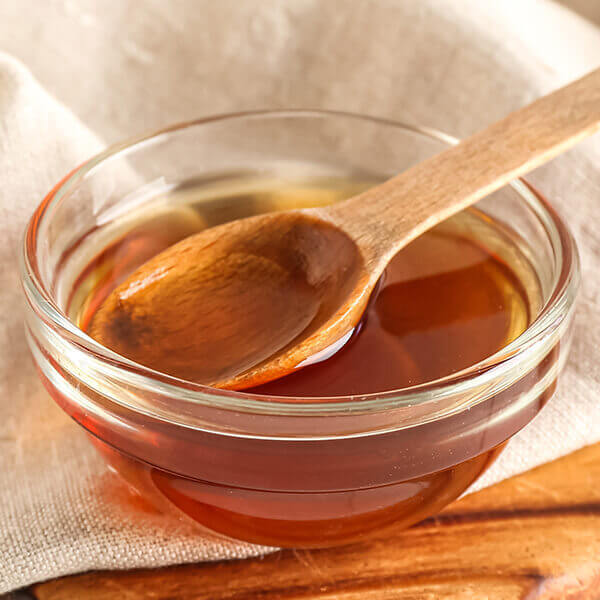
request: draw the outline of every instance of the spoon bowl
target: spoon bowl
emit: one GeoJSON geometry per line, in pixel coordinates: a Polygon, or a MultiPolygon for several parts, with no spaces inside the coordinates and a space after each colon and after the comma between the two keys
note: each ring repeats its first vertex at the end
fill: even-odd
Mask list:
{"type": "Polygon", "coordinates": [[[143,274],[139,271],[117,288],[101,306],[90,323],[90,334],[121,354],[134,357],[137,361],[184,379],[211,382],[214,387],[227,380],[229,387],[262,383],[259,377],[245,372],[276,353],[282,370],[289,369],[289,361],[300,362],[309,358],[314,344],[325,347],[338,340],[342,321],[350,331],[368,299],[368,292],[348,302],[350,293],[364,289],[357,281],[364,273],[361,255],[356,245],[343,231],[304,210],[243,219],[206,230],[183,240],[144,265],[143,274]],[[339,307],[353,307],[338,315],[339,307]],[[332,332],[327,326],[328,322],[337,325],[332,332]],[[300,336],[302,340],[297,346],[293,342],[300,336]]]}

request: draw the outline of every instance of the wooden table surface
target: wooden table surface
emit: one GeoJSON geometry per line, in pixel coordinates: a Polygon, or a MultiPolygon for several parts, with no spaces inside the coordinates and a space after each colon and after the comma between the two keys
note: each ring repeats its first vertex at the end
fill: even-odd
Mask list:
{"type": "Polygon", "coordinates": [[[439,515],[405,531],[393,532],[384,539],[375,539],[348,547],[315,551],[281,551],[262,558],[184,566],[148,571],[89,573],[35,585],[30,592],[36,600],[135,600],[149,598],[156,600],[271,600],[275,599],[376,600],[485,600],[593,600],[600,600],[600,448],[599,444],[457,501],[439,515]]]}

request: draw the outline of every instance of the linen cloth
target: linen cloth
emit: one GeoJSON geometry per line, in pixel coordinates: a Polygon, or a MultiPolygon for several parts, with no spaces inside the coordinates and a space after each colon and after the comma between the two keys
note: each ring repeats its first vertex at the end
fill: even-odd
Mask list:
{"type": "MultiPolygon", "coordinates": [[[[47,192],[65,173],[107,144],[170,123],[226,111],[275,107],[313,107],[355,111],[428,125],[461,137],[600,65],[600,12],[593,1],[573,0],[573,6],[588,19],[551,0],[356,0],[219,0],[146,0],[0,0],[0,93],[0,592],[52,577],[92,569],[152,567],[175,563],[246,557],[268,549],[207,538],[175,511],[160,512],[135,504],[124,485],[100,460],[80,429],[55,406],[40,385],[24,340],[17,260],[20,236],[31,213],[47,192]]],[[[480,488],[600,440],[600,370],[597,342],[600,337],[600,228],[600,141],[597,136],[529,177],[553,202],[569,223],[580,245],[584,279],[572,352],[557,394],[536,420],[514,438],[498,461],[474,487],[480,488]]]]}

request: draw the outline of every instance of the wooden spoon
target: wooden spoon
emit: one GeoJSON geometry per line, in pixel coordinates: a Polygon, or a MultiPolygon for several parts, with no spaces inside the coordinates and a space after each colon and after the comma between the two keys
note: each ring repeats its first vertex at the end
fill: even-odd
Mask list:
{"type": "Polygon", "coordinates": [[[267,214],[226,223],[186,238],[145,263],[109,295],[92,319],[88,332],[99,342],[130,359],[170,375],[219,387],[239,389],[264,383],[332,353],[341,346],[358,323],[371,294],[387,264],[400,249],[423,232],[577,143],[600,128],[600,69],[531,104],[451,148],[415,166],[388,181],[344,202],[323,208],[267,214]]]}

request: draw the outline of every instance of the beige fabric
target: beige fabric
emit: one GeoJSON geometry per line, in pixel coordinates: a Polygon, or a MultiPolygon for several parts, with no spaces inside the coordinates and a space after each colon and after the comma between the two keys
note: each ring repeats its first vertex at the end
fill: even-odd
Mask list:
{"type": "MultiPolygon", "coordinates": [[[[247,0],[180,0],[176,2],[124,0],[0,0],[0,47],[15,58],[0,55],[0,411],[0,592],[51,577],[89,569],[128,568],[247,556],[261,549],[207,539],[176,513],[164,514],[113,501],[128,496],[122,484],[101,462],[78,429],[50,402],[38,381],[23,339],[16,259],[19,239],[27,218],[41,198],[63,174],[106,143],[172,122],[223,111],[258,107],[307,106],[352,110],[423,123],[461,136],[600,64],[600,34],[597,26],[550,0],[419,0],[247,0]]],[[[600,335],[600,318],[598,314],[600,234],[597,223],[600,194],[600,140],[596,138],[531,176],[568,219],[581,245],[584,285],[573,352],[559,392],[535,422],[518,435],[478,488],[600,440],[600,372],[596,342],[600,335]]],[[[586,15],[584,1],[577,1],[578,11],[586,15]]]]}

